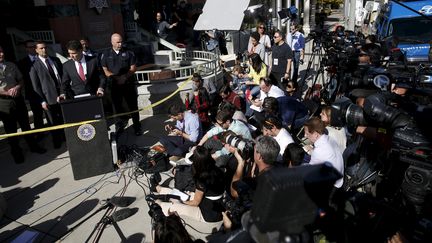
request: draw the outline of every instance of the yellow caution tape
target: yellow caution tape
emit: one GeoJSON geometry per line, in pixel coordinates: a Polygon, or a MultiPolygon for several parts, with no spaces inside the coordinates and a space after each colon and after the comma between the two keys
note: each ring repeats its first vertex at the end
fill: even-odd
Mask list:
{"type": "MultiPolygon", "coordinates": [[[[68,123],[60,125],[52,126],[43,128],[20,132],[1,135],[0,134],[0,139],[5,138],[26,135],[36,133],[49,131],[67,128],[71,127],[78,126],[85,124],[92,123],[100,121],[101,120],[86,120],[88,121],[84,121],[75,123],[68,123]]],[[[129,115],[133,113],[140,112],[140,111],[149,109],[159,105],[163,103],[174,96],[175,95],[190,81],[191,81],[191,77],[186,80],[172,93],[163,99],[156,102],[150,105],[144,107],[140,109],[134,111],[116,114],[112,116],[107,117],[106,119],[111,119],[117,117],[129,115]]]]}

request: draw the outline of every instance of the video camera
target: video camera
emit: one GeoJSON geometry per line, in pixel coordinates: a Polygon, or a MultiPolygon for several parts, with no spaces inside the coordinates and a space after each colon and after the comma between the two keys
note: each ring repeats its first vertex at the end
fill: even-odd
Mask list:
{"type": "Polygon", "coordinates": [[[148,202],[149,208],[148,214],[154,221],[154,225],[160,222],[164,222],[162,221],[165,220],[166,217],[163,212],[161,206],[154,201],[153,197],[149,195],[150,196],[146,196],[146,201],[148,202]]]}

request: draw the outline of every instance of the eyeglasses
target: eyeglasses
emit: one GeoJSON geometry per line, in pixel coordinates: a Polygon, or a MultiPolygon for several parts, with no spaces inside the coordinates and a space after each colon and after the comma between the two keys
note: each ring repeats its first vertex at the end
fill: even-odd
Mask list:
{"type": "Polygon", "coordinates": [[[223,123],[224,122],[220,122],[216,121],[216,125],[217,124],[222,127],[223,123]]]}
{"type": "Polygon", "coordinates": [[[274,36],[274,39],[281,37],[279,36],[274,36]]]}
{"type": "Polygon", "coordinates": [[[264,29],[266,27],[262,26],[257,27],[260,29],[264,29]]]}

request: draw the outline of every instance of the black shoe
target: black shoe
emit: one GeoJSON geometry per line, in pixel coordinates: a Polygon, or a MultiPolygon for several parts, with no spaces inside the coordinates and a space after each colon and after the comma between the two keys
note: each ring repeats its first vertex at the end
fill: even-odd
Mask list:
{"type": "Polygon", "coordinates": [[[54,143],[53,141],[54,148],[57,149],[61,148],[62,144],[62,142],[60,141],[55,141],[54,143]]]}
{"type": "Polygon", "coordinates": [[[41,147],[37,145],[33,145],[35,146],[30,147],[30,151],[33,153],[43,154],[47,152],[47,150],[46,149],[41,147]]]}
{"type": "Polygon", "coordinates": [[[150,188],[151,192],[156,192],[156,188],[160,181],[161,181],[161,177],[159,173],[154,173],[150,178],[150,188]]]}
{"type": "Polygon", "coordinates": [[[12,153],[12,158],[13,156],[14,161],[16,164],[20,164],[24,163],[24,157],[22,153],[12,153]]]}

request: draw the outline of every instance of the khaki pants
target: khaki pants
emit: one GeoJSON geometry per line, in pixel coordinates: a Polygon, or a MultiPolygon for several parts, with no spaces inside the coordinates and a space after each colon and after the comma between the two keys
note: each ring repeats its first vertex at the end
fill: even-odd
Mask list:
{"type": "MultiPolygon", "coordinates": [[[[184,204],[181,202],[177,200],[172,200],[172,202],[158,202],[162,209],[163,213],[167,216],[171,213],[176,212],[180,216],[187,216],[197,221],[204,222],[206,222],[203,217],[200,208],[197,206],[192,206],[184,204]]],[[[171,194],[172,190],[173,189],[162,187],[159,193],[160,194],[171,194]]],[[[193,195],[190,197],[193,198],[193,195]]]]}

